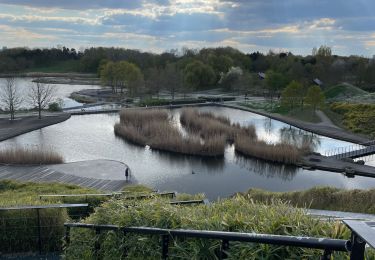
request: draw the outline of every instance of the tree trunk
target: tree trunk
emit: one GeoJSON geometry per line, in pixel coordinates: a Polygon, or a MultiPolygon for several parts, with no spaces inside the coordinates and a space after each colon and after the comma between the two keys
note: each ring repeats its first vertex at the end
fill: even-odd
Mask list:
{"type": "Polygon", "coordinates": [[[41,119],[41,107],[39,104],[38,109],[38,118],[41,119]]]}

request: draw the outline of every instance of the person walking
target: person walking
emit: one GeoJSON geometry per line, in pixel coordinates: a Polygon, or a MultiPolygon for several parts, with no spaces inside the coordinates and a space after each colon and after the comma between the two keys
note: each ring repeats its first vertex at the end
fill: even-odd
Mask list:
{"type": "Polygon", "coordinates": [[[125,177],[127,181],[129,178],[130,172],[129,167],[126,167],[125,173],[125,177]]]}

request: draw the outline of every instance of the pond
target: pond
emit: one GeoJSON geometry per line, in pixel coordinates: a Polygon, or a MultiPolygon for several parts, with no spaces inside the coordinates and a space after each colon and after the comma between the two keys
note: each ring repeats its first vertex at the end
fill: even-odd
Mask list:
{"type": "MultiPolygon", "coordinates": [[[[370,188],[375,187],[375,179],[362,177],[348,178],[339,173],[320,171],[309,171],[297,168],[268,163],[253,159],[248,159],[235,154],[233,147],[229,146],[226,150],[224,159],[204,159],[197,157],[176,155],[164,152],[160,152],[133,145],[114,135],[113,126],[119,119],[118,114],[98,114],[92,115],[72,116],[70,120],[7,140],[2,144],[15,145],[43,145],[52,147],[62,154],[67,162],[96,159],[109,159],[122,161],[129,165],[133,175],[138,182],[162,190],[175,190],[179,192],[194,193],[205,193],[209,199],[229,196],[237,192],[245,191],[250,188],[257,188],[275,191],[288,191],[301,190],[316,186],[331,186],[348,189],[355,188],[370,188]]],[[[304,139],[314,142],[316,151],[320,152],[337,147],[349,146],[350,143],[312,134],[290,126],[281,122],[248,112],[222,107],[204,107],[200,109],[229,117],[234,122],[238,122],[243,125],[255,124],[259,137],[269,142],[277,142],[281,140],[292,140],[299,142],[304,139]]],[[[179,108],[171,111],[174,116],[179,117],[179,108]]]]}
{"type": "MultiPolygon", "coordinates": [[[[55,88],[54,100],[61,99],[63,103],[63,108],[73,107],[82,105],[82,103],[77,102],[69,97],[71,93],[81,90],[86,89],[99,89],[101,86],[93,85],[80,85],[58,84],[49,84],[55,88]]],[[[32,82],[33,78],[24,77],[26,78],[15,78],[15,83],[19,89],[19,92],[23,94],[23,101],[21,107],[28,109],[32,107],[27,99],[27,95],[29,91],[30,86],[35,83],[32,82]]],[[[0,86],[6,83],[6,78],[0,78],[0,86]]]]}

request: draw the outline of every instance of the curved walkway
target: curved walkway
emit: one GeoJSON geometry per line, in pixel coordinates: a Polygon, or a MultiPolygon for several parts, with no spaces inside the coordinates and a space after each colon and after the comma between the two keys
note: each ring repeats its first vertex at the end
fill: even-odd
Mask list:
{"type": "Polygon", "coordinates": [[[337,126],[327,117],[325,113],[320,110],[317,110],[316,113],[319,118],[320,118],[321,122],[318,123],[318,124],[323,126],[337,128],[337,129],[341,129],[341,128],[337,126]]]}
{"type": "Polygon", "coordinates": [[[0,179],[7,179],[30,182],[56,182],[60,183],[73,184],[84,187],[107,191],[121,191],[125,186],[136,182],[133,176],[130,180],[126,180],[124,174],[127,167],[126,165],[120,162],[107,160],[94,160],[92,161],[87,161],[63,164],[59,165],[37,166],[0,166],[0,179]],[[107,175],[108,172],[117,177],[111,178],[107,175]]]}
{"type": "Polygon", "coordinates": [[[62,122],[70,118],[71,115],[68,113],[55,113],[53,114],[49,114],[43,115],[42,119],[38,119],[38,117],[34,115],[35,116],[28,116],[16,117],[16,120],[10,121],[7,115],[0,118],[0,142],[16,136],[32,131],[48,126],[62,122]]]}
{"type": "Polygon", "coordinates": [[[328,137],[359,144],[364,143],[371,141],[370,139],[350,132],[344,130],[335,126],[328,125],[323,123],[324,124],[309,123],[276,114],[273,114],[252,109],[238,105],[216,104],[216,105],[230,108],[237,109],[254,113],[264,116],[286,123],[304,130],[328,137]]]}

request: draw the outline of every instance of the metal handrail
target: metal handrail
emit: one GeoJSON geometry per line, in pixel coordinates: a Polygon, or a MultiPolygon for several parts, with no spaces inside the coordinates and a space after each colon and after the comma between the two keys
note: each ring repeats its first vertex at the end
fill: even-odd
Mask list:
{"type": "MultiPolygon", "coordinates": [[[[183,237],[207,239],[214,239],[222,241],[222,246],[220,247],[219,258],[226,258],[226,250],[228,250],[230,241],[244,242],[299,247],[317,249],[325,250],[324,251],[322,259],[330,259],[332,251],[350,252],[351,259],[361,260],[358,255],[364,255],[364,247],[363,252],[356,252],[354,249],[362,250],[361,247],[354,246],[356,241],[326,238],[302,237],[282,235],[263,234],[253,233],[230,232],[220,231],[196,230],[172,229],[165,229],[149,227],[122,227],[114,225],[104,225],[77,223],[65,223],[64,225],[66,229],[65,239],[67,246],[70,242],[70,228],[86,228],[94,230],[98,236],[102,231],[118,231],[124,234],[131,233],[153,235],[160,235],[162,239],[162,258],[167,260],[168,256],[169,238],[179,237],[183,237]]],[[[100,247],[100,243],[95,243],[95,253],[98,254],[100,247]]]]}

